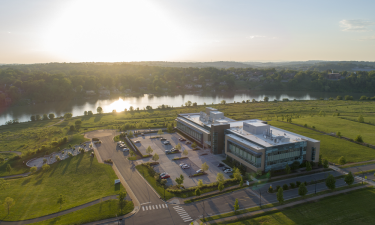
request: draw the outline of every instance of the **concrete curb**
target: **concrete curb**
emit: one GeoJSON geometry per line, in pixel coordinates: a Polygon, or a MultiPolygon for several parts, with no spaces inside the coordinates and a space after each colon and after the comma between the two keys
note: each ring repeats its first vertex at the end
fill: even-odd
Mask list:
{"type": "Polygon", "coordinates": [[[148,182],[140,173],[136,168],[135,170],[138,174],[152,190],[158,197],[158,198],[162,200],[166,203],[168,203],[164,201],[161,197],[148,182]]]}

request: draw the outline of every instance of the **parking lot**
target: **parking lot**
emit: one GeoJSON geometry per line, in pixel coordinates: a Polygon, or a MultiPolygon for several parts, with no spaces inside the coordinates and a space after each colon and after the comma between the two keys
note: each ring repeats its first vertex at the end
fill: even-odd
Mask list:
{"type": "MultiPolygon", "coordinates": [[[[166,172],[171,176],[168,180],[167,185],[176,185],[175,179],[181,175],[182,173],[185,179],[183,184],[186,188],[194,186],[197,186],[198,180],[202,179],[205,184],[216,182],[216,177],[217,173],[222,172],[221,167],[216,167],[226,157],[223,155],[214,155],[210,153],[209,149],[193,151],[190,144],[186,145],[184,141],[179,141],[180,135],[176,133],[170,134],[163,134],[162,137],[167,139],[172,144],[168,145],[164,145],[160,138],[151,139],[150,137],[158,136],[155,132],[151,134],[145,134],[145,136],[139,136],[130,139],[134,142],[139,139],[140,143],[135,144],[142,154],[146,155],[146,150],[149,145],[154,150],[152,154],[156,153],[160,156],[158,161],[160,164],[154,167],[154,170],[159,173],[166,172]],[[196,177],[189,177],[189,175],[195,174],[197,170],[201,168],[201,166],[205,161],[209,167],[208,171],[205,172],[208,174],[196,177]],[[170,154],[166,155],[165,150],[169,150],[178,144],[179,142],[181,146],[181,153],[170,154]],[[184,149],[188,150],[188,158],[179,160],[172,160],[173,158],[184,157],[182,153],[184,149]],[[178,165],[182,163],[189,165],[189,169],[183,169],[178,165]]],[[[145,158],[137,161],[139,163],[148,162],[152,162],[152,158],[145,158]]],[[[225,178],[228,179],[230,174],[224,174],[225,178]]]]}

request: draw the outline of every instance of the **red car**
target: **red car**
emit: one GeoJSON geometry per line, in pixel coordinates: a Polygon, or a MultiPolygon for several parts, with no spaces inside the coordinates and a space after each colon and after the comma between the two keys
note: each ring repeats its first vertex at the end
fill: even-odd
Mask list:
{"type": "Polygon", "coordinates": [[[186,141],[186,139],[181,138],[178,140],[182,141],[186,141]]]}
{"type": "Polygon", "coordinates": [[[170,175],[166,174],[167,175],[161,176],[161,179],[165,179],[170,178],[170,175]]]}

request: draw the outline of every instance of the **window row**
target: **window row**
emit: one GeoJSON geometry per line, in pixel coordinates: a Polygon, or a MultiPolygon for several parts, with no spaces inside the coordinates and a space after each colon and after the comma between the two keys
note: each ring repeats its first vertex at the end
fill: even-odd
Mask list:
{"type": "Polygon", "coordinates": [[[239,157],[252,165],[256,167],[261,167],[261,156],[257,156],[250,153],[240,146],[237,145],[230,142],[228,142],[228,151],[239,157]]]}
{"type": "Polygon", "coordinates": [[[200,142],[202,142],[203,135],[199,133],[194,130],[183,124],[178,122],[177,124],[177,128],[184,132],[185,133],[189,135],[200,142]]]}

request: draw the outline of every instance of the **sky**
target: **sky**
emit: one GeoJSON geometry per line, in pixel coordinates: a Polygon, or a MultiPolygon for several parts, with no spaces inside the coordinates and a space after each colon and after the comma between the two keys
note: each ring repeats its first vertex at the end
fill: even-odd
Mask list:
{"type": "Polygon", "coordinates": [[[91,62],[166,61],[301,61],[311,60],[375,61],[375,12],[375,1],[319,0],[309,1],[277,0],[273,1],[261,0],[147,0],[0,0],[0,63],[91,62]]]}

